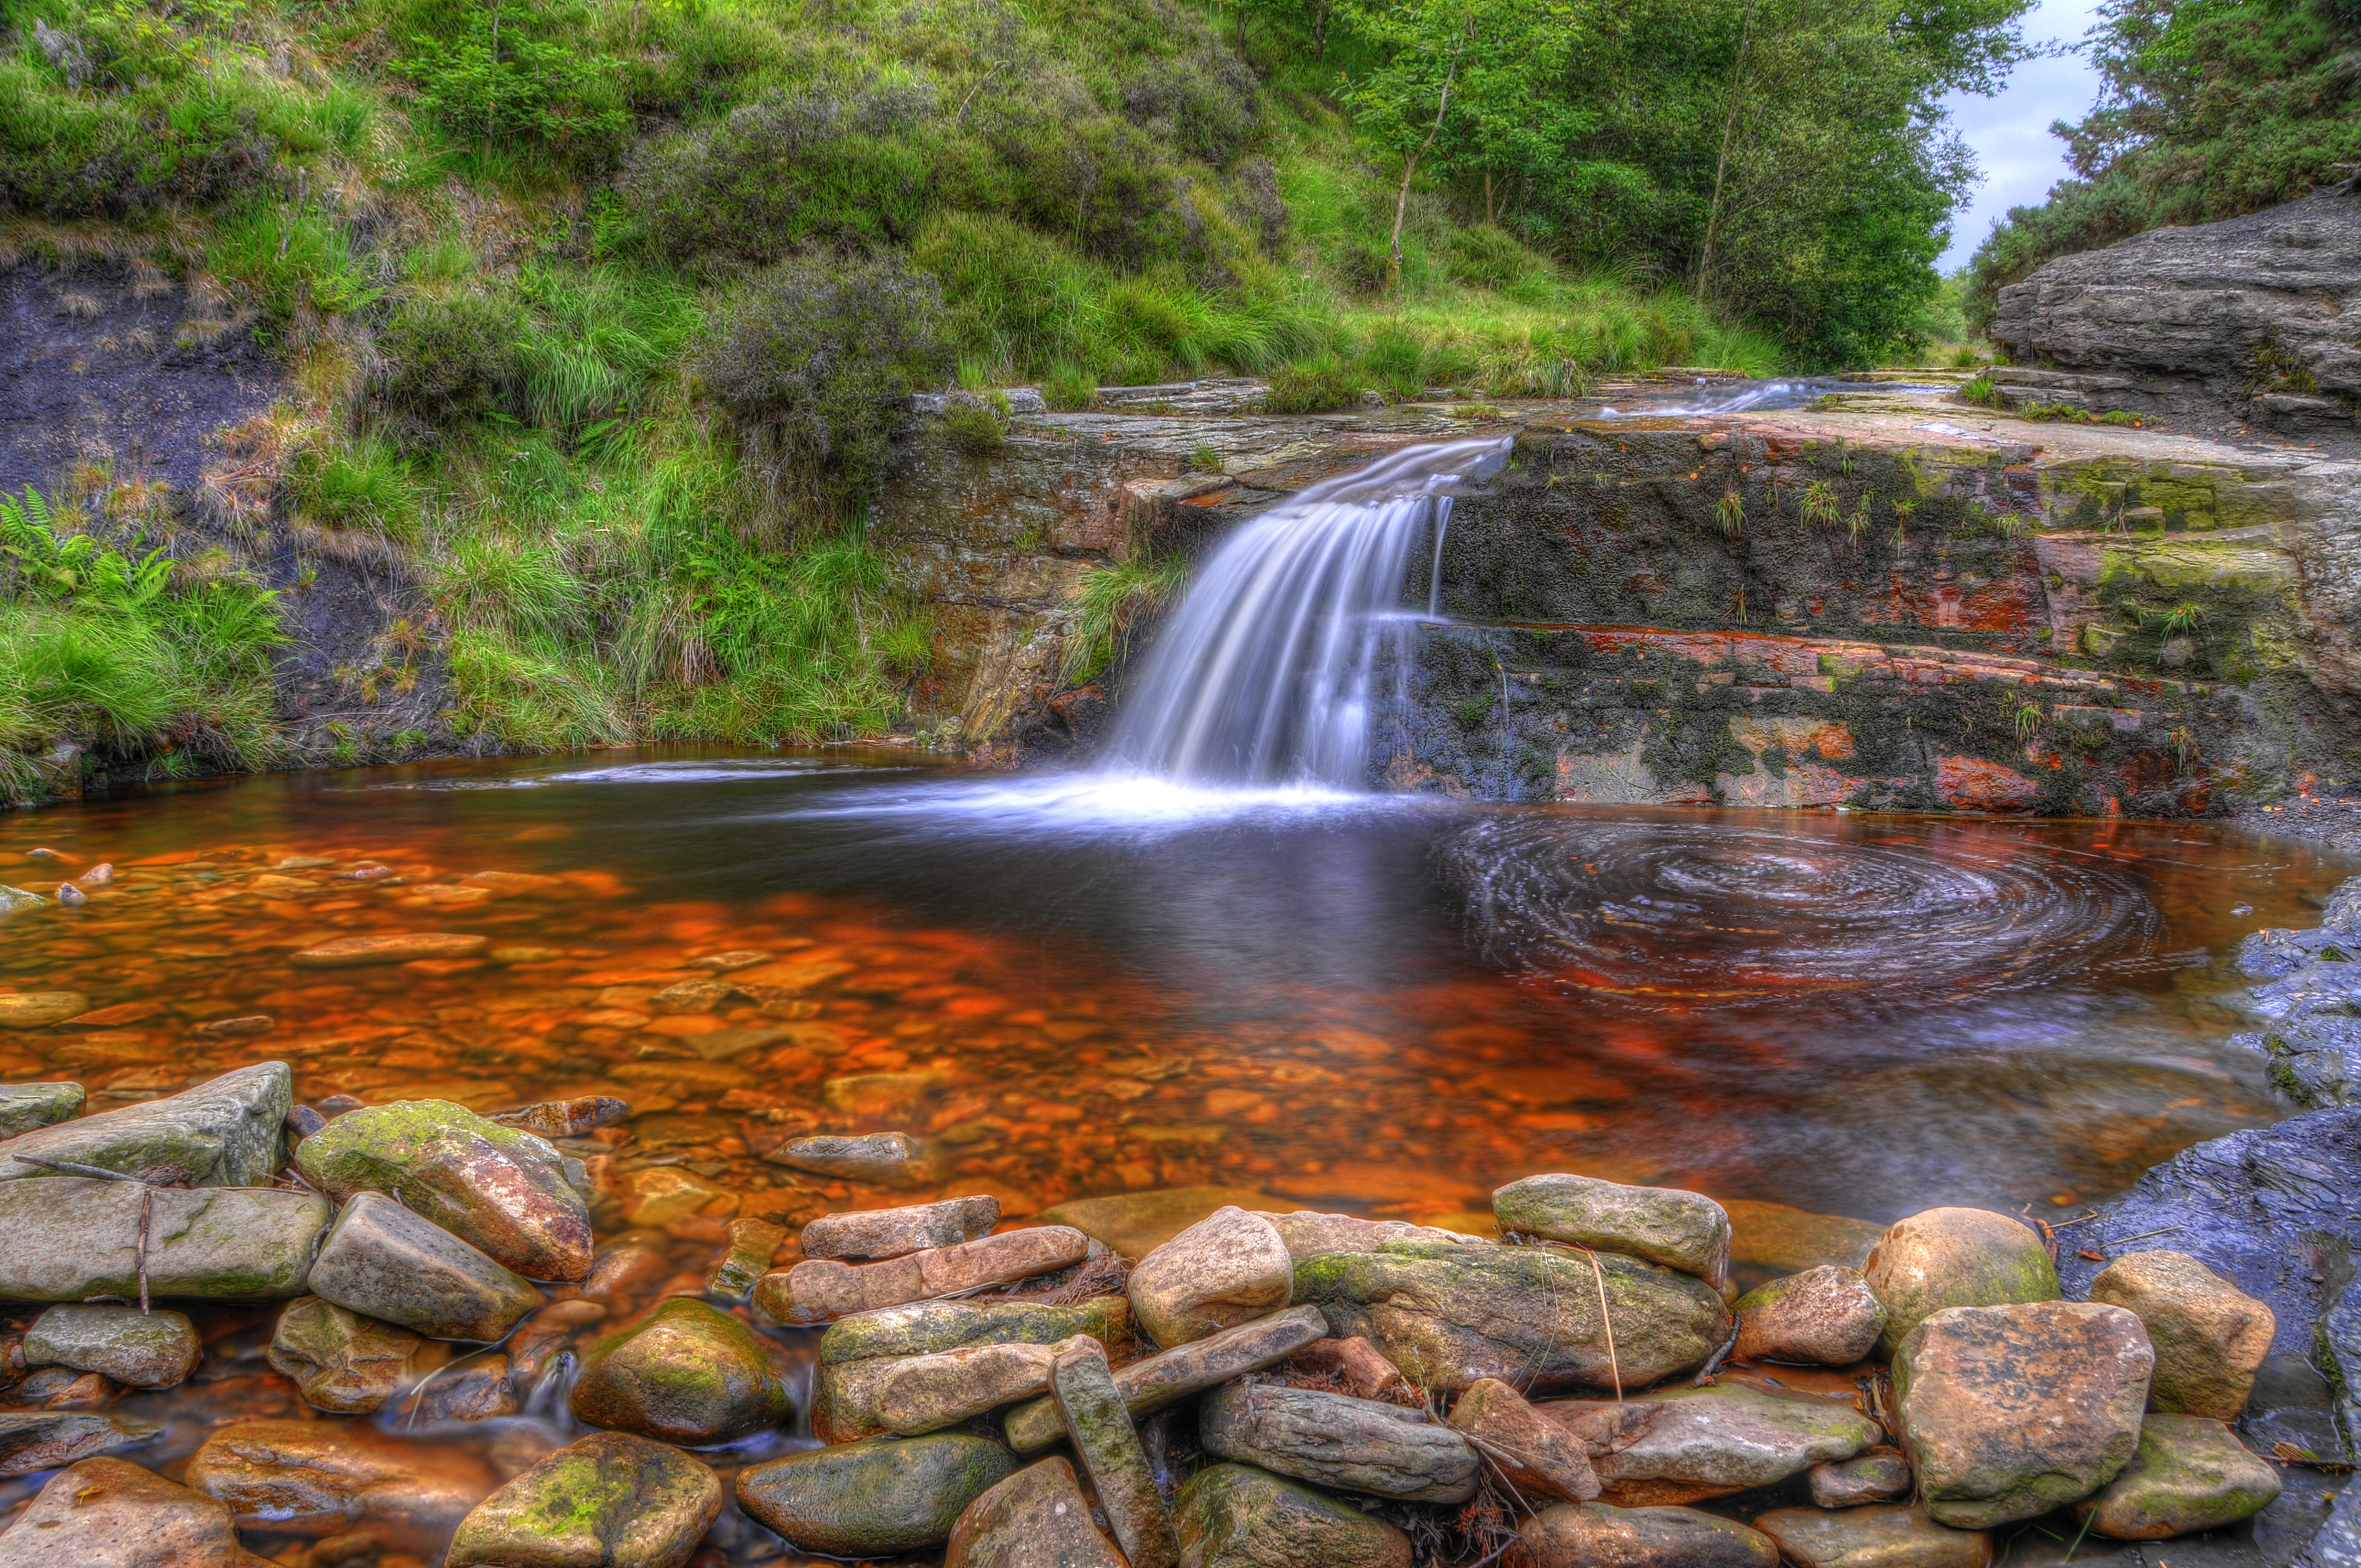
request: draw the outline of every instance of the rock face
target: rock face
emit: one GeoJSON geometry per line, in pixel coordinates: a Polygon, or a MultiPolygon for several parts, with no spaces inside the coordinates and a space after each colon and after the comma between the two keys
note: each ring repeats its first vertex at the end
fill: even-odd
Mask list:
{"type": "Polygon", "coordinates": [[[1390,1404],[1281,1386],[1234,1382],[1209,1395],[1200,1405],[1199,1440],[1207,1453],[1340,1491],[1440,1503],[1464,1503],[1476,1493],[1480,1462],[1474,1449],[1456,1431],[1429,1423],[1423,1413],[1390,1404]]]}
{"type": "Polygon", "coordinates": [[[803,1227],[799,1248],[806,1258],[859,1261],[895,1257],[931,1248],[954,1245],[983,1236],[1000,1221],[999,1201],[987,1195],[950,1199],[933,1203],[883,1210],[824,1214],[803,1227]]]}
{"type": "Polygon", "coordinates": [[[1871,1506],[1833,1512],[1798,1508],[1773,1510],[1756,1517],[1753,1527],[1774,1540],[1786,1561],[1799,1568],[1986,1568],[1993,1559],[1993,1541],[1985,1532],[1956,1530],[1936,1523],[1923,1509],[1899,1506],[1871,1506]]]}
{"type": "Polygon", "coordinates": [[[2281,1493],[2282,1482],[2275,1468],[2247,1450],[2224,1422],[2200,1417],[2152,1414],[2146,1419],[2135,1457],[2099,1495],[2077,1506],[2096,1534],[2125,1540],[2155,1540],[2226,1526],[2259,1512],[2281,1493]]]}
{"type": "Polygon", "coordinates": [[[1982,1529],[2033,1517],[2088,1495],[2114,1478],[2136,1451],[2154,1354],[2137,1318],[2122,1309],[2095,1303],[2044,1302],[1942,1310],[1915,1328],[1893,1363],[1894,1408],[1899,1434],[1932,1518],[1960,1529],[1982,1529]]]}
{"type": "Polygon", "coordinates": [[[1728,1495],[1779,1481],[1817,1464],[1850,1459],[1883,1438],[1881,1428],[1849,1406],[1828,1400],[1777,1395],[1729,1381],[1702,1387],[1674,1387],[1621,1401],[1561,1401],[1538,1407],[1582,1440],[1609,1503],[1626,1507],[1679,1504],[1728,1495]]]}
{"type": "Polygon", "coordinates": [[[913,1439],[879,1437],[813,1450],[752,1465],[739,1474],[735,1490],[741,1508],[801,1551],[846,1557],[870,1557],[939,1548],[949,1541],[955,1522],[970,1503],[1014,1473],[1016,1462],[1004,1446],[989,1439],[961,1433],[941,1433],[913,1439]]]}
{"type": "Polygon", "coordinates": [[[1051,1457],[1021,1470],[978,1497],[959,1518],[948,1545],[943,1568],[1126,1568],[1122,1555],[1093,1521],[1089,1507],[1068,1461],[1051,1457]]]}
{"type": "Polygon", "coordinates": [[[1334,1498],[1246,1464],[1225,1464],[1201,1470],[1182,1486],[1173,1504],[1183,1562],[1194,1568],[1410,1568],[1414,1555],[1410,1539],[1395,1527],[1334,1498]]]}
{"type": "Polygon", "coordinates": [[[1931,1313],[1945,1309],[2053,1300],[2060,1294],[2056,1271],[2038,1236],[2030,1228],[2008,1217],[1976,1209],[1947,1208],[1927,1211],[1895,1223],[1882,1237],[1862,1267],[1865,1280],[1888,1316],[1879,1344],[1890,1358],[1911,1331],[1931,1313]]]}
{"type": "Polygon", "coordinates": [[[1674,1506],[1626,1509],[1601,1503],[1560,1504],[1540,1512],[1526,1525],[1523,1549],[1536,1568],[1778,1568],[1780,1548],[1766,1536],[1735,1521],[1674,1506]]]}
{"type": "Polygon", "coordinates": [[[317,1194],[266,1189],[144,1190],[136,1184],[89,1178],[53,1177],[36,1180],[0,1183],[0,1231],[9,1241],[0,1251],[0,1299],[78,1302],[93,1297],[137,1298],[142,1206],[148,1205],[146,1264],[151,1299],[276,1300],[302,1293],[317,1240],[329,1221],[329,1205],[317,1194]]]}
{"type": "Polygon", "coordinates": [[[1846,1365],[1864,1358],[1875,1348],[1886,1327],[1887,1312],[1859,1270],[1831,1264],[1773,1281],[1741,1299],[1735,1307],[1740,1327],[1734,1354],[1741,1359],[1810,1365],[1846,1365]]]}
{"type": "Polygon", "coordinates": [[[2158,1361],[2148,1392],[2152,1410],[2235,1421],[2245,1408],[2257,1372],[2271,1347],[2278,1325],[2270,1309],[2184,1253],[2158,1251],[2125,1255],[2112,1261],[2091,1283],[2089,1299],[2125,1308],[2143,1321],[2158,1361]]]}
{"type": "Polygon", "coordinates": [[[1731,1317],[1714,1288],[1692,1275],[1609,1253],[1592,1258],[1542,1248],[1416,1241],[1379,1243],[1370,1251],[1336,1253],[1296,1262],[1294,1299],[1321,1303],[1338,1334],[1367,1336],[1414,1383],[1433,1392],[1458,1393],[1481,1377],[1497,1377],[1521,1387],[1610,1387],[1618,1367],[1624,1387],[1641,1387],[1697,1366],[1728,1338],[1731,1317]],[[1615,1356],[1611,1366],[1598,1300],[1602,1282],[1615,1332],[1615,1356]]]}
{"type": "MultiPolygon", "coordinates": [[[[1136,1418],[1239,1376],[1274,1365],[1325,1334],[1326,1321],[1319,1308],[1305,1306],[1257,1320],[1128,1365],[1115,1374],[1115,1383],[1130,1413],[1136,1418]]],[[[1053,1399],[1045,1398],[1010,1411],[1005,1428],[1010,1445],[1021,1455],[1037,1452],[1064,1436],[1064,1421],[1053,1399]]]]}
{"type": "Polygon", "coordinates": [[[0,1560],[16,1568],[268,1568],[266,1561],[243,1550],[229,1508],[218,1501],[169,1481],[138,1465],[107,1457],[76,1462],[52,1478],[0,1538],[0,1560]]]}
{"type": "Polygon", "coordinates": [[[0,1086],[0,1139],[13,1138],[19,1134],[63,1121],[78,1113],[85,1100],[82,1085],[70,1082],[27,1083],[0,1086]]]}
{"type": "Polygon", "coordinates": [[[271,1367],[294,1380],[307,1403],[324,1410],[364,1415],[381,1409],[410,1378],[413,1358],[426,1342],[413,1331],[362,1316],[313,1295],[292,1300],[280,1315],[267,1355],[271,1367]]]}
{"type": "Polygon", "coordinates": [[[15,1159],[21,1155],[94,1166],[154,1181],[207,1187],[267,1187],[278,1167],[284,1124],[292,1103],[290,1071],[285,1063],[268,1062],[229,1072],[181,1093],[28,1131],[0,1144],[0,1180],[47,1176],[41,1168],[15,1159]]]}
{"type": "Polygon", "coordinates": [[[1581,1440],[1498,1379],[1483,1379],[1471,1386],[1452,1407],[1449,1423],[1476,1442],[1519,1495],[1584,1502],[1599,1497],[1602,1486],[1581,1440]]]}
{"type": "Polygon", "coordinates": [[[2352,343],[2348,314],[2361,291],[2361,193],[2316,195],[2221,223],[2152,230],[2101,250],[2059,258],[2000,293],[1991,334],[2020,362],[2103,373],[2087,400],[2090,407],[2180,411],[2206,403],[2247,407],[2262,422],[2301,415],[2322,421],[2349,420],[2361,389],[2361,354],[2352,343]]]}
{"type": "Polygon", "coordinates": [[[710,1467],[675,1450],[621,1433],[599,1432],[556,1451],[500,1487],[464,1518],[452,1541],[446,1568],[682,1568],[720,1510],[722,1485],[710,1467]]]}
{"type": "Polygon", "coordinates": [[[22,1354],[27,1366],[62,1365],[103,1375],[135,1387],[166,1387],[181,1383],[197,1365],[203,1348],[192,1321],[181,1312],[159,1310],[145,1314],[134,1306],[62,1305],[49,1308],[34,1323],[22,1341],[22,1354]]]}
{"type": "Polygon", "coordinates": [[[837,1443],[887,1431],[877,1404],[878,1390],[898,1358],[935,1354],[973,1344],[1025,1343],[1049,1345],[1079,1333],[1107,1343],[1117,1343],[1130,1332],[1128,1301],[1123,1297],[1104,1297],[1076,1303],[955,1301],[915,1304],[862,1315],[833,1324],[822,1337],[813,1384],[814,1433],[837,1443]]]}
{"type": "Polygon", "coordinates": [[[361,1191],[382,1192],[460,1237],[515,1273],[534,1279],[577,1281],[588,1272],[592,1258],[591,1225],[586,1203],[566,1179],[563,1157],[554,1146],[532,1134],[500,1124],[450,1102],[421,1100],[370,1107],[341,1115],[298,1146],[293,1162],[307,1180],[339,1202],[361,1191]]]}
{"type": "Polygon", "coordinates": [[[592,1426],[621,1430],[666,1442],[693,1446],[726,1443],[793,1419],[794,1404],[785,1380],[784,1352],[739,1320],[698,1299],[680,1299],[666,1303],[635,1327],[594,1344],[570,1398],[575,1416],[592,1426]]]}
{"type": "Polygon", "coordinates": [[[1729,1217],[1721,1206],[1703,1195],[1680,1190],[1630,1186],[1566,1173],[1529,1177],[1495,1191],[1492,1206],[1501,1229],[1631,1255],[1701,1277],[1719,1291],[1727,1282],[1731,1232],[1729,1217]]]}
{"type": "Polygon", "coordinates": [[[500,1339],[519,1319],[543,1303],[539,1290],[466,1242],[381,1195],[364,1191],[346,1203],[313,1264],[309,1282],[314,1294],[354,1311],[402,1325],[436,1339],[490,1341],[500,1339]]]}
{"type": "Polygon", "coordinates": [[[1292,1284],[1292,1258],[1279,1232],[1268,1216],[1227,1206],[1185,1229],[1142,1258],[1126,1283],[1137,1321],[1161,1345],[1170,1348],[1287,1306],[1292,1284]]]}
{"type": "Polygon", "coordinates": [[[439,1550],[468,1511],[495,1489],[496,1478],[481,1461],[451,1448],[400,1442],[379,1436],[361,1423],[260,1419],[216,1430],[189,1463],[188,1485],[227,1505],[242,1525],[315,1539],[366,1530],[388,1542],[420,1550],[439,1550]]]}

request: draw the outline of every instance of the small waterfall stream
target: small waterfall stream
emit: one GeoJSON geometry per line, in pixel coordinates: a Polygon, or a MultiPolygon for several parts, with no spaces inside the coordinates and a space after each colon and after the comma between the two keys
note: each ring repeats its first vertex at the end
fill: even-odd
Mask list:
{"type": "Polygon", "coordinates": [[[1405,623],[1388,615],[1402,598],[1411,549],[1432,520],[1436,529],[1437,578],[1428,596],[1432,610],[1439,598],[1440,535],[1455,486],[1488,477],[1505,465],[1512,442],[1499,438],[1408,446],[1353,473],[1309,488],[1246,524],[1205,562],[1148,652],[1141,675],[1126,700],[1108,754],[1108,768],[1200,784],[1361,786],[1367,749],[1371,672],[1381,638],[1408,635],[1405,623]]]}

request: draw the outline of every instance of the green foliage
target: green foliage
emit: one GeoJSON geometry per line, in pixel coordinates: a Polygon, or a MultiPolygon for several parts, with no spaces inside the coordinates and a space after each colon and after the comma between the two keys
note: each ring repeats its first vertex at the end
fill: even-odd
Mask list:
{"type": "Polygon", "coordinates": [[[1095,378],[1071,361],[1060,360],[1050,366],[1043,379],[1042,389],[1045,400],[1051,409],[1062,411],[1076,411],[1092,408],[1096,402],[1099,389],[1095,378]]]}
{"type": "Polygon", "coordinates": [[[1007,432],[1006,415],[984,400],[961,400],[952,403],[944,412],[944,422],[955,445],[972,455],[987,456],[1000,450],[1005,443],[1007,432]]]}
{"type": "Polygon", "coordinates": [[[228,215],[217,226],[206,258],[211,271],[258,302],[273,320],[285,321],[305,307],[327,315],[347,314],[374,302],[383,291],[371,284],[343,225],[317,206],[306,203],[291,207],[262,202],[228,215]]]}
{"type": "Polygon", "coordinates": [[[1802,515],[1807,523],[1821,526],[1832,526],[1839,518],[1839,502],[1834,489],[1824,481],[1814,480],[1807,485],[1802,499],[1802,515]]]}
{"type": "Polygon", "coordinates": [[[1358,404],[1364,385],[1356,369],[1334,353],[1324,353],[1303,364],[1283,366],[1272,371],[1266,411],[1276,414],[1296,414],[1342,410],[1358,404]]]}
{"type": "Polygon", "coordinates": [[[1735,488],[1724,492],[1716,504],[1715,516],[1717,526],[1726,539],[1736,540],[1742,534],[1745,516],[1743,499],[1735,488]]]}
{"type": "Polygon", "coordinates": [[[2213,222],[2296,198],[2312,183],[2331,181],[2336,166],[2361,160],[2361,72],[2353,68],[2361,42],[2361,12],[2345,0],[2109,0],[2092,40],[2103,87],[2099,105],[2079,124],[2052,127],[2066,139],[2074,177],[2054,186],[2044,204],[2012,209],[1980,247],[1968,270],[1966,308],[1974,325],[1990,323],[1998,291],[2057,256],[2103,247],[2154,226],[2213,222]]]}
{"type": "Polygon", "coordinates": [[[385,364],[377,382],[377,394],[390,410],[433,423],[484,417],[503,404],[519,379],[518,343],[527,326],[523,304],[509,291],[467,289],[442,295],[414,295],[401,301],[378,335],[378,349],[385,364]]]}
{"type": "Polygon", "coordinates": [[[458,142],[485,146],[522,141],[548,150],[563,161],[588,167],[604,166],[619,153],[631,126],[630,115],[614,93],[617,60],[582,48],[579,16],[559,7],[536,5],[531,0],[494,0],[489,5],[462,6],[456,18],[436,15],[431,27],[412,34],[390,69],[414,85],[420,104],[445,133],[458,142]]]}
{"type": "Polygon", "coordinates": [[[1187,565],[1177,558],[1140,558],[1094,566],[1083,579],[1074,596],[1075,620],[1064,646],[1061,674],[1068,685],[1078,685],[1096,677],[1127,650],[1135,630],[1180,595],[1187,582],[1187,565]]]}
{"type": "Polygon", "coordinates": [[[312,521],[349,529],[369,528],[405,542],[414,537],[415,524],[412,466],[391,444],[371,433],[345,442],[321,442],[300,450],[289,468],[289,489],[300,515],[312,521]]]}

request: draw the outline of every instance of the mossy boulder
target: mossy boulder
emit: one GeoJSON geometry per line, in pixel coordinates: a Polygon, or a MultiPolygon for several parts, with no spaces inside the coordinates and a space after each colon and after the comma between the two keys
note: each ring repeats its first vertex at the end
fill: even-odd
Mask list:
{"type": "Polygon", "coordinates": [[[564,1158],[552,1145],[532,1134],[489,1121],[455,1103],[428,1100],[370,1107],[340,1116],[298,1146],[293,1162],[308,1181],[340,1202],[359,1191],[386,1192],[522,1276],[543,1280],[579,1280],[589,1271],[593,1255],[590,1220],[585,1201],[566,1179],[564,1158]]]}
{"type": "Polygon", "coordinates": [[[1730,1216],[1717,1201],[1693,1191],[1624,1184],[1560,1172],[1529,1177],[1498,1190],[1493,1196],[1494,1214],[1503,1230],[1631,1255],[1699,1277],[1718,1289],[1727,1284],[1731,1238],[1730,1216]]]}
{"type": "Polygon", "coordinates": [[[722,1482],[708,1465],[671,1448],[618,1432],[598,1432],[558,1451],[511,1480],[468,1513],[456,1532],[445,1562],[449,1568],[681,1568],[722,1508],[722,1482]]]}
{"type": "Polygon", "coordinates": [[[2274,1467],[2247,1450],[2224,1422],[2202,1417],[2152,1413],[2145,1418],[2135,1456],[2103,1491],[2078,1505],[2077,1511],[2097,1534],[2121,1540],[2155,1540],[2224,1527],[2257,1513],[2279,1495],[2283,1483],[2274,1467]]]}
{"type": "Polygon", "coordinates": [[[1016,1460],[1004,1445],[990,1439],[963,1433],[939,1433],[911,1439],[879,1437],[796,1453],[752,1466],[736,1479],[737,1497],[745,1512],[787,1540],[798,1551],[846,1557],[870,1557],[939,1548],[949,1541],[954,1523],[972,1500],[1016,1472],[1016,1460]]]}
{"type": "Polygon", "coordinates": [[[785,1383],[784,1352],[743,1321],[699,1299],[681,1299],[667,1302],[637,1326],[594,1343],[570,1398],[573,1413],[588,1424],[687,1446],[721,1445],[794,1419],[794,1401],[785,1383]]]}
{"type": "Polygon", "coordinates": [[[77,1176],[0,1184],[0,1300],[77,1302],[104,1297],[136,1300],[139,1288],[143,1204],[148,1209],[146,1269],[151,1297],[236,1300],[281,1299],[302,1294],[330,1209],[326,1200],[313,1192],[245,1188],[148,1189],[135,1184],[77,1176]]]}
{"type": "Polygon", "coordinates": [[[1862,1273],[1887,1319],[1878,1344],[1890,1358],[1914,1329],[1934,1312],[1946,1309],[2058,1300],[2060,1293],[2055,1266],[2038,1235],[2028,1226],[2005,1215],[1971,1208],[1938,1208],[1910,1216],[1890,1226],[1863,1264],[1862,1273]]]}
{"type": "Polygon", "coordinates": [[[226,1073],[174,1095],[32,1129],[0,1144],[0,1179],[39,1179],[51,1173],[14,1157],[21,1156],[93,1166],[165,1184],[206,1187],[266,1187],[279,1168],[284,1124],[292,1103],[291,1070],[284,1062],[265,1062],[226,1073]]]}
{"type": "Polygon", "coordinates": [[[1700,1365],[1728,1337],[1733,1319],[1714,1288],[1693,1275],[1610,1253],[1587,1255],[1537,1247],[1423,1242],[1388,1242],[1367,1251],[1298,1259],[1292,1299],[1322,1306],[1336,1335],[1368,1337],[1415,1385],[1455,1396],[1482,1377],[1497,1377],[1521,1389],[1576,1387],[1599,1389],[1642,1387],[1700,1365]],[[1615,1341],[1611,1362],[1599,1302],[1603,1288],[1615,1341]]]}
{"type": "Polygon", "coordinates": [[[1247,1464],[1222,1464],[1199,1472],[1181,1487],[1172,1508],[1185,1562],[1200,1568],[1410,1568],[1414,1555],[1410,1539],[1394,1526],[1333,1497],[1247,1464]]]}

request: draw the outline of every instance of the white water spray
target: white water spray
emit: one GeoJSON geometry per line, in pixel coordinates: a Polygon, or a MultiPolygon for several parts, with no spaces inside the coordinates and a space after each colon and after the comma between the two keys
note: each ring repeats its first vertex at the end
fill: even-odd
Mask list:
{"type": "MultiPolygon", "coordinates": [[[[1152,646],[1137,684],[1127,696],[1107,758],[1110,769],[1193,783],[1358,787],[1364,781],[1371,674],[1381,638],[1409,635],[1405,622],[1385,617],[1402,598],[1411,550],[1432,516],[1440,532],[1454,486],[1496,475],[1506,462],[1513,442],[1501,437],[1407,447],[1352,474],[1311,488],[1247,523],[1208,559],[1152,646]]],[[[1439,608],[1439,576],[1430,592],[1430,609],[1439,608]]]]}

